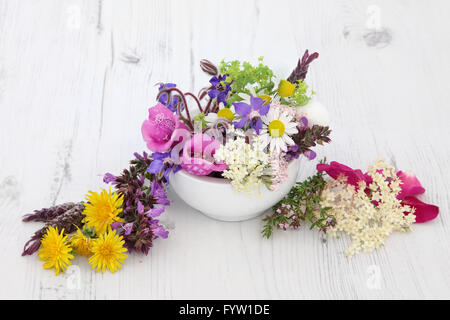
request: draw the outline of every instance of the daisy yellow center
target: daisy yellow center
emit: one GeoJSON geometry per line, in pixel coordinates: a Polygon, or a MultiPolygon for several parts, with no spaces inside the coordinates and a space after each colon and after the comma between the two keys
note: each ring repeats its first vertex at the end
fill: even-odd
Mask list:
{"type": "Polygon", "coordinates": [[[269,134],[274,137],[280,137],[284,134],[285,130],[285,126],[283,122],[279,120],[274,120],[270,122],[268,126],[269,134]]]}
{"type": "Polygon", "coordinates": [[[231,121],[233,120],[234,116],[232,112],[229,108],[222,108],[224,109],[220,109],[217,114],[218,118],[223,118],[228,120],[231,121]]]}

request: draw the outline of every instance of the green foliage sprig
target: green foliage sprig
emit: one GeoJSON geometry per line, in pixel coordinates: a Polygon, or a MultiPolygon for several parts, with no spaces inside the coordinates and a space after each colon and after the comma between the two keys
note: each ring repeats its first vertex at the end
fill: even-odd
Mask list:
{"type": "Polygon", "coordinates": [[[325,182],[322,172],[318,172],[314,175],[302,182],[298,182],[290,191],[289,194],[273,207],[273,214],[265,217],[263,220],[265,224],[262,231],[263,236],[268,238],[272,235],[274,228],[286,230],[288,228],[298,229],[303,222],[310,222],[310,229],[316,228],[324,232],[336,224],[335,218],[327,212],[332,208],[330,207],[321,207],[321,194],[325,186],[325,182]]]}
{"type": "Polygon", "coordinates": [[[312,97],[315,93],[315,91],[313,90],[309,90],[309,87],[307,83],[303,80],[299,80],[296,85],[296,88],[293,95],[291,99],[295,104],[297,106],[303,106],[307,104],[312,98],[312,97]]]}
{"type": "MultiPolygon", "coordinates": [[[[229,80],[233,81],[231,85],[233,93],[251,93],[244,87],[248,84],[256,84],[257,91],[265,90],[266,93],[271,93],[275,85],[273,81],[274,73],[271,68],[264,64],[263,63],[263,58],[260,56],[258,65],[254,66],[248,62],[243,62],[236,60],[226,62],[223,59],[219,65],[219,70],[221,74],[227,74],[227,82],[229,80]]],[[[233,94],[228,101],[229,104],[240,100],[239,96],[233,94]]]]}

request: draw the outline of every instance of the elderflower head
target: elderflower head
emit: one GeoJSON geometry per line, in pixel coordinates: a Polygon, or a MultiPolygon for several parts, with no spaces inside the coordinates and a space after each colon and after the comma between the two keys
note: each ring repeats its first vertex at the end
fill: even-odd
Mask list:
{"type": "Polygon", "coordinates": [[[219,149],[215,152],[214,157],[217,161],[224,161],[228,167],[223,173],[224,177],[230,180],[232,185],[237,192],[245,192],[249,194],[254,193],[255,188],[259,189],[263,185],[268,183],[267,179],[267,169],[270,164],[270,155],[264,152],[264,141],[258,136],[251,137],[250,143],[246,143],[246,137],[244,131],[235,129],[232,125],[227,131],[227,140],[225,145],[221,145],[219,149]]]}
{"type": "Polygon", "coordinates": [[[339,231],[348,234],[351,238],[351,243],[345,254],[350,256],[363,251],[369,252],[383,245],[387,236],[396,231],[409,231],[410,227],[415,221],[414,209],[407,205],[403,205],[397,197],[401,190],[400,186],[401,182],[394,169],[380,159],[370,166],[368,173],[373,181],[369,186],[364,181],[360,181],[357,188],[347,182],[347,178],[342,175],[336,180],[328,180],[321,196],[323,207],[333,207],[329,212],[336,220],[336,227],[329,230],[329,234],[336,235],[339,231]]]}

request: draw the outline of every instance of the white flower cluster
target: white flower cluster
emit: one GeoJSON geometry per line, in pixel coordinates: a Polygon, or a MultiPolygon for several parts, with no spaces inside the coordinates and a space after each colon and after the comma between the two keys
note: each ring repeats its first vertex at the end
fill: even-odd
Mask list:
{"type": "Polygon", "coordinates": [[[329,230],[329,234],[336,235],[339,231],[348,234],[351,238],[351,243],[345,254],[350,256],[363,251],[369,252],[383,245],[387,236],[396,231],[409,231],[411,226],[415,221],[414,209],[406,205],[402,205],[401,201],[396,198],[400,191],[401,180],[397,176],[394,168],[383,161],[379,160],[369,167],[368,173],[372,177],[373,181],[368,187],[365,182],[360,182],[357,191],[354,186],[347,184],[345,175],[335,180],[328,180],[322,195],[322,207],[333,207],[328,213],[335,216],[336,226],[329,230]]]}
{"type": "Polygon", "coordinates": [[[268,168],[270,164],[270,154],[264,152],[264,140],[259,136],[255,135],[250,138],[250,143],[246,143],[246,138],[245,133],[241,130],[236,130],[232,125],[227,131],[227,140],[225,144],[220,146],[220,148],[215,152],[214,157],[217,161],[224,161],[229,167],[223,172],[223,176],[230,180],[232,185],[237,192],[245,192],[249,194],[253,194],[255,190],[259,190],[264,184],[264,180],[268,173],[268,168]]]}

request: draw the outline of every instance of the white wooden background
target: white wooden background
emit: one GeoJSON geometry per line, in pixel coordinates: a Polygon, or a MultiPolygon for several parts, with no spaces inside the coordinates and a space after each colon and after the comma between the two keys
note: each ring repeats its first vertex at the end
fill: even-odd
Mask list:
{"type": "MultiPolygon", "coordinates": [[[[450,298],[450,198],[449,149],[450,85],[450,2],[444,0],[424,1],[415,0],[265,1],[154,1],[0,0],[0,298],[58,299],[161,298],[268,298],[306,299],[450,298]],[[308,80],[332,114],[333,144],[319,150],[319,155],[364,169],[376,157],[383,157],[403,170],[413,169],[427,190],[424,200],[441,206],[440,216],[429,224],[417,225],[413,233],[392,235],[385,248],[349,259],[343,254],[347,244],[346,238],[322,240],[317,233],[305,229],[296,232],[278,233],[269,241],[260,236],[262,223],[259,218],[240,223],[225,223],[212,220],[189,208],[171,192],[172,205],[163,218],[171,230],[169,239],[156,241],[149,256],[132,255],[119,273],[101,275],[90,270],[86,259],[77,257],[72,268],[64,275],[56,277],[35,257],[20,257],[23,244],[41,224],[22,224],[20,216],[35,209],[67,201],[81,200],[89,189],[98,190],[102,185],[102,173],[109,171],[117,173],[126,166],[134,151],[145,150],[139,129],[157,92],[156,81],[173,81],[186,90],[199,90],[208,80],[197,65],[202,57],[219,63],[221,57],[254,60],[261,55],[281,76],[286,78],[305,48],[320,52],[320,58],[311,66],[308,80]]],[[[305,163],[300,179],[313,173],[313,163],[305,163]]]]}

